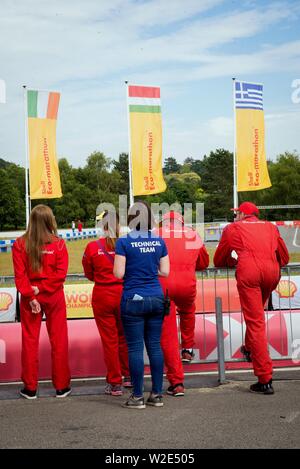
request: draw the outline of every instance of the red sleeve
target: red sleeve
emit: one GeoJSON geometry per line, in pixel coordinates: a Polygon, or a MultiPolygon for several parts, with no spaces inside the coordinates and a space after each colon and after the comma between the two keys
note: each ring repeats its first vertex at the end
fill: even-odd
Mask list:
{"type": "Polygon", "coordinates": [[[65,242],[61,240],[57,243],[56,262],[56,266],[55,273],[42,281],[39,287],[40,292],[53,293],[63,286],[67,274],[68,266],[68,253],[65,242]]]}
{"type": "Polygon", "coordinates": [[[230,225],[224,229],[221,238],[220,242],[216,250],[214,257],[214,265],[217,267],[232,267],[236,265],[237,261],[231,257],[232,248],[230,244],[230,238],[229,240],[230,233],[230,229],[231,225],[230,225]]]}
{"type": "Polygon", "coordinates": [[[209,263],[209,255],[207,251],[205,246],[204,245],[200,248],[196,264],[196,269],[197,271],[206,269],[208,267],[209,263]]]}
{"type": "Polygon", "coordinates": [[[27,269],[27,261],[26,263],[27,258],[25,250],[25,246],[18,240],[13,244],[12,252],[13,264],[14,268],[15,282],[17,290],[25,297],[29,299],[29,301],[35,299],[35,295],[33,293],[32,287],[28,276],[27,269]]]}
{"type": "Polygon", "coordinates": [[[88,244],[83,255],[82,261],[82,265],[84,270],[85,275],[89,280],[94,281],[94,272],[91,254],[90,249],[90,244],[88,244]]]}
{"type": "Polygon", "coordinates": [[[278,247],[276,253],[278,261],[280,265],[280,267],[283,267],[288,264],[289,260],[289,254],[285,243],[283,239],[279,235],[278,242],[278,247]]]}

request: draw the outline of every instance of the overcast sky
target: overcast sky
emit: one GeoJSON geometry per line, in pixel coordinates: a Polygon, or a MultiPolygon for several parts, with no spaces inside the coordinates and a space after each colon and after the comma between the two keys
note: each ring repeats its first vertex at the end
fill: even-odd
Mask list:
{"type": "Polygon", "coordinates": [[[57,127],[57,152],[59,157],[66,157],[74,167],[83,166],[88,155],[95,150],[104,152],[108,157],[117,158],[120,152],[128,150],[125,79],[134,84],[156,85],[161,87],[163,127],[163,157],[174,156],[180,161],[187,157],[201,158],[204,154],[219,147],[233,150],[232,77],[265,84],[264,103],[266,122],[267,157],[274,159],[279,152],[300,150],[300,105],[291,101],[293,80],[300,79],[300,1],[210,0],[50,0],[0,0],[0,78],[6,81],[6,104],[0,104],[0,157],[24,165],[25,158],[23,84],[34,89],[46,89],[62,92],[57,127]]]}

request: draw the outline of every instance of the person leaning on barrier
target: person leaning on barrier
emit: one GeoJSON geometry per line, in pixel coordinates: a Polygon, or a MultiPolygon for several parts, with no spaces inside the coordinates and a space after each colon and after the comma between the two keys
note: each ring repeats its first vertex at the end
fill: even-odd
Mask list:
{"type": "Polygon", "coordinates": [[[280,280],[280,268],[286,265],[289,261],[289,255],[285,244],[276,226],[269,222],[258,219],[259,211],[255,204],[248,202],[244,202],[235,210],[237,214],[235,222],[225,227],[221,239],[214,256],[214,263],[216,267],[230,267],[237,266],[236,271],[237,286],[243,314],[246,324],[245,346],[241,349],[245,356],[253,362],[254,373],[258,378],[258,382],[250,386],[250,391],[265,394],[274,394],[272,383],[272,361],[269,355],[268,351],[265,321],[264,305],[280,280]],[[232,251],[235,251],[237,259],[232,258],[232,251]]]}
{"type": "Polygon", "coordinates": [[[65,297],[63,287],[68,267],[68,255],[65,242],[57,236],[57,225],[51,209],[44,205],[37,205],[31,212],[28,227],[24,235],[17,239],[12,250],[16,289],[21,293],[20,310],[22,333],[22,377],[25,387],[20,392],[21,396],[28,399],[36,399],[37,395],[38,375],[38,359],[39,337],[43,312],[45,313],[47,330],[50,337],[52,361],[52,379],[56,392],[56,397],[66,397],[71,393],[70,382],[70,375],[68,359],[68,340],[65,297]]]}
{"type": "Polygon", "coordinates": [[[114,273],[117,278],[124,278],[124,285],[121,306],[121,316],[129,353],[129,365],[133,388],[133,392],[123,407],[134,409],[141,409],[145,408],[143,393],[144,365],[144,342],[149,357],[152,380],[152,390],[146,404],[158,407],[163,405],[162,393],[163,377],[163,356],[160,343],[162,326],[165,310],[165,300],[162,289],[158,279],[158,275],[167,276],[169,272],[169,259],[167,249],[164,240],[151,232],[154,226],[154,219],[150,207],[144,202],[136,202],[129,210],[128,224],[131,231],[125,236],[118,239],[116,243],[114,273]]]}
{"type": "Polygon", "coordinates": [[[99,217],[101,226],[105,236],[95,241],[88,243],[83,256],[82,260],[85,276],[95,283],[92,296],[92,306],[95,319],[102,341],[105,362],[107,369],[107,385],[105,389],[105,393],[113,396],[119,396],[123,394],[122,387],[122,374],[124,377],[123,386],[129,388],[131,384],[129,373],[128,360],[128,351],[120,316],[120,306],[123,287],[123,281],[116,278],[113,274],[113,270],[115,254],[115,246],[116,242],[119,237],[119,218],[117,213],[113,212],[103,212],[101,217],[99,217]]]}
{"type": "Polygon", "coordinates": [[[165,293],[167,292],[171,300],[171,310],[169,315],[164,318],[161,343],[167,372],[167,377],[170,383],[167,393],[176,397],[184,395],[184,387],[183,383],[184,377],[183,367],[180,359],[176,315],[177,308],[180,320],[181,342],[181,358],[183,362],[191,362],[194,356],[193,352],[195,328],[196,270],[205,270],[209,264],[209,256],[203,243],[197,232],[191,228],[184,225],[184,220],[180,213],[172,211],[164,215],[157,233],[165,240],[170,259],[170,275],[166,278],[159,279],[165,293]]]}

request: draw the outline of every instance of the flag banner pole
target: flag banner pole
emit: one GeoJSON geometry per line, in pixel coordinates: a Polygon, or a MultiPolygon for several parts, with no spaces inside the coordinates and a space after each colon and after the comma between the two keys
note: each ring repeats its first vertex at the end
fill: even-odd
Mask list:
{"type": "Polygon", "coordinates": [[[62,197],[61,183],[56,148],[56,134],[57,120],[60,98],[60,93],[51,91],[27,89],[27,112],[28,134],[29,183],[30,199],[43,199],[58,198],[62,197]]]}
{"type": "Polygon", "coordinates": [[[164,180],[162,168],[162,123],[160,87],[155,86],[135,85],[130,84],[128,87],[128,93],[127,98],[129,115],[130,155],[133,195],[140,196],[157,194],[166,190],[166,184],[164,180]]]}
{"type": "Polygon", "coordinates": [[[125,81],[126,89],[126,96],[127,114],[128,134],[128,155],[129,175],[129,200],[130,206],[132,206],[134,202],[133,190],[132,173],[132,162],[131,147],[130,126],[129,112],[128,91],[128,81],[125,81]]]}
{"type": "Polygon", "coordinates": [[[26,229],[28,226],[30,213],[29,192],[29,153],[28,130],[28,110],[27,93],[27,89],[26,85],[23,85],[24,95],[24,115],[25,131],[24,136],[25,134],[25,198],[26,220],[26,229]]]}
{"type": "Polygon", "coordinates": [[[234,138],[233,159],[233,208],[237,208],[238,206],[238,202],[237,181],[237,170],[236,147],[236,115],[235,94],[235,78],[232,78],[233,88],[233,102],[234,122],[234,138]]]}
{"type": "Polygon", "coordinates": [[[263,84],[236,80],[235,83],[235,150],[236,172],[236,192],[263,190],[271,186],[271,183],[268,171],[265,148],[265,135],[263,93],[263,84]]]}

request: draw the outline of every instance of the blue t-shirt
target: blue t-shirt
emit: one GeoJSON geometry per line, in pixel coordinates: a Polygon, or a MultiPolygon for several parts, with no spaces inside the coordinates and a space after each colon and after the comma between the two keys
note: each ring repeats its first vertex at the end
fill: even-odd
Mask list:
{"type": "Polygon", "coordinates": [[[168,254],[165,242],[162,238],[150,232],[143,232],[133,231],[128,234],[118,239],[116,244],[115,253],[126,257],[126,265],[124,278],[123,299],[132,298],[136,293],[142,297],[151,296],[161,296],[163,293],[158,277],[158,271],[161,258],[168,254]]]}

